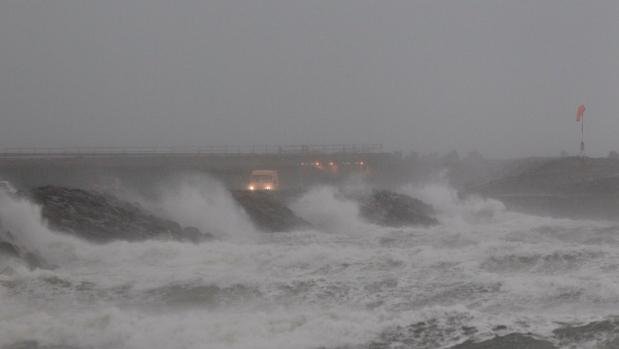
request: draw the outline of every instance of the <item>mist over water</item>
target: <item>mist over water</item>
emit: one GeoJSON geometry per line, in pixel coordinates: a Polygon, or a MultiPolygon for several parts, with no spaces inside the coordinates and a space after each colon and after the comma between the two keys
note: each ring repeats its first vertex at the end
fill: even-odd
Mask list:
{"type": "MultiPolygon", "coordinates": [[[[220,183],[193,179],[160,188],[160,195],[143,204],[178,221],[216,234],[217,239],[199,244],[165,241],[119,242],[97,245],[47,229],[39,207],[29,201],[4,194],[0,195],[0,222],[22,249],[39,254],[51,268],[30,268],[18,259],[0,255],[0,347],[33,340],[41,346],[64,346],[80,348],[334,348],[344,346],[360,349],[379,342],[395,346],[404,340],[415,348],[446,348],[469,338],[482,339],[503,333],[517,332],[548,336],[563,323],[585,324],[619,315],[619,242],[616,237],[618,228],[610,222],[544,218],[511,212],[498,202],[479,198],[462,199],[450,188],[440,183],[406,186],[400,191],[420,198],[434,206],[441,224],[432,227],[383,228],[360,219],[358,203],[331,186],[315,187],[294,200],[289,207],[298,215],[313,224],[313,228],[279,233],[258,232],[220,183]],[[412,337],[405,328],[421,322],[426,324],[412,337]]],[[[588,346],[594,348],[602,339],[588,346]]]]}
{"type": "Polygon", "coordinates": [[[482,198],[475,196],[469,196],[465,198],[461,198],[457,190],[450,186],[447,179],[441,175],[436,181],[414,185],[407,185],[400,189],[402,192],[418,198],[432,205],[436,210],[444,224],[452,224],[456,225],[461,224],[468,225],[480,223],[488,223],[501,217],[505,217],[510,215],[503,204],[497,200],[482,198]]]}

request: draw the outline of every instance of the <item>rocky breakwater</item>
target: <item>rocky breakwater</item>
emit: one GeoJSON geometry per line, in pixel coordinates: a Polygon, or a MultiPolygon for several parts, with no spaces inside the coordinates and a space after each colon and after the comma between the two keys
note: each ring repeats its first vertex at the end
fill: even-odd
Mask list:
{"type": "MultiPolygon", "coordinates": [[[[375,190],[368,193],[359,193],[347,194],[341,193],[342,197],[359,203],[359,212],[361,217],[371,223],[382,226],[393,227],[414,226],[418,225],[427,226],[438,224],[438,222],[433,216],[435,212],[431,206],[419,200],[406,195],[384,190],[375,190]]],[[[269,232],[277,232],[290,231],[295,229],[312,227],[310,223],[299,217],[287,206],[287,202],[300,194],[286,196],[287,193],[239,191],[233,191],[232,195],[240,206],[244,209],[252,221],[259,229],[269,232]]]]}
{"type": "Polygon", "coordinates": [[[425,203],[420,200],[407,195],[385,190],[374,190],[370,194],[361,196],[359,199],[361,216],[370,222],[378,225],[392,227],[415,226],[415,225],[428,226],[435,225],[439,223],[437,219],[433,217],[435,213],[433,207],[425,203]]]}
{"type": "Polygon", "coordinates": [[[182,227],[178,223],[155,216],[142,208],[138,205],[121,200],[113,196],[97,192],[56,186],[44,186],[33,189],[29,194],[32,200],[42,207],[42,215],[52,229],[68,233],[95,242],[103,243],[115,240],[137,241],[149,239],[166,239],[184,241],[198,242],[212,238],[210,234],[202,232],[193,227],[182,227]]]}
{"type": "Polygon", "coordinates": [[[534,162],[529,166],[519,170],[515,169],[499,178],[484,184],[467,188],[463,194],[475,194],[500,200],[509,208],[527,213],[547,215],[561,217],[599,219],[619,219],[619,159],[569,157],[534,162]]]}
{"type": "Polygon", "coordinates": [[[285,201],[275,193],[265,192],[239,191],[233,191],[232,195],[239,205],[243,208],[257,228],[269,232],[282,232],[302,228],[306,228],[311,226],[308,222],[297,216],[291,209],[286,206],[285,201]]]}

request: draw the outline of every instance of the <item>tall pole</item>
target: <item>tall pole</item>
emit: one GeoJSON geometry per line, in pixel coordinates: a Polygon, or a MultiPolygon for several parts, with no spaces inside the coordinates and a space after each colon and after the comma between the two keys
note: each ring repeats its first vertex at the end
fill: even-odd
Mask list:
{"type": "Polygon", "coordinates": [[[584,114],[581,119],[581,155],[584,159],[585,154],[585,150],[584,135],[584,114]]]}
{"type": "Polygon", "coordinates": [[[582,104],[577,107],[576,121],[581,123],[581,135],[580,154],[581,156],[584,160],[585,154],[584,133],[584,113],[586,109],[584,104],[582,104]]]}

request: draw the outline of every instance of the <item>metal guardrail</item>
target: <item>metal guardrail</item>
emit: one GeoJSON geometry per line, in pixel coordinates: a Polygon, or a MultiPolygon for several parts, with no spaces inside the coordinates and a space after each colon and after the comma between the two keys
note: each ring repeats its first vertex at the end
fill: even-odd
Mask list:
{"type": "Polygon", "coordinates": [[[178,156],[223,155],[229,156],[233,155],[270,154],[303,154],[366,153],[373,153],[382,152],[382,144],[335,144],[331,145],[263,145],[233,146],[183,147],[65,147],[46,148],[26,147],[0,148],[0,158],[30,158],[73,157],[100,157],[123,156],[134,156],[138,157],[171,155],[178,156]]]}

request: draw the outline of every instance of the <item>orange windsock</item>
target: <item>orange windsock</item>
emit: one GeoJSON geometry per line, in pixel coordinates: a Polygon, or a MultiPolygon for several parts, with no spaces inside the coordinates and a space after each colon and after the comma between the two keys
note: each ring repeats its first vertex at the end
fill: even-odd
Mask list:
{"type": "Polygon", "coordinates": [[[579,122],[583,119],[585,110],[585,106],[582,104],[578,106],[577,111],[576,121],[579,122]]]}

